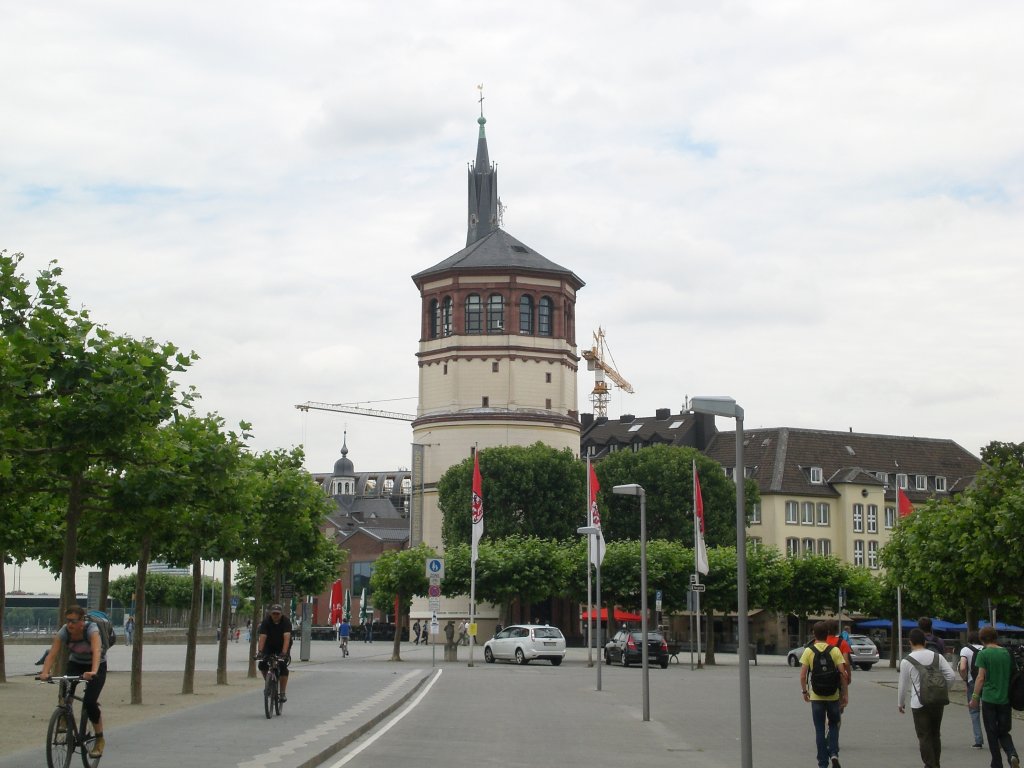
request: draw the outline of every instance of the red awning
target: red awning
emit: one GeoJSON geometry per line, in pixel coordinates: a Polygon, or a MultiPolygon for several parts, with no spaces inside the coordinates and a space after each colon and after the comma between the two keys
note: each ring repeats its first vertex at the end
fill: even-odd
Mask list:
{"type": "MultiPolygon", "coordinates": [[[[617,607],[613,611],[615,623],[629,622],[639,622],[642,618],[641,614],[628,612],[617,607]]],[[[602,608],[600,612],[600,619],[603,623],[607,621],[607,608],[602,608]]],[[[581,610],[581,620],[585,621],[590,619],[591,613],[586,610],[581,610]]]]}

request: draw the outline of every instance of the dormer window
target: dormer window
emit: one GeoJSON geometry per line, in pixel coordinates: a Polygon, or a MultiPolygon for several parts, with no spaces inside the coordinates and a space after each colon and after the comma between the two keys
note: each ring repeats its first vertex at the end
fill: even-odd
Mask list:
{"type": "Polygon", "coordinates": [[[915,475],[915,489],[921,491],[927,491],[927,475],[915,475]]]}
{"type": "Polygon", "coordinates": [[[946,478],[943,476],[935,476],[935,490],[938,492],[946,492],[947,490],[946,478]]]}
{"type": "Polygon", "coordinates": [[[810,467],[810,482],[813,484],[823,484],[823,471],[821,467],[810,467]]]}

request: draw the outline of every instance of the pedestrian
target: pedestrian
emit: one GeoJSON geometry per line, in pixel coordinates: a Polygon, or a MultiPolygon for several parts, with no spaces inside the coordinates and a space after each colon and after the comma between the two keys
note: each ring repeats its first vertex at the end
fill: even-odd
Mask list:
{"type": "Polygon", "coordinates": [[[839,735],[842,712],[848,702],[847,679],[843,671],[845,661],[839,648],[827,644],[828,631],[825,622],[819,621],[813,625],[813,640],[804,650],[800,660],[801,667],[800,680],[803,699],[810,703],[815,735],[817,762],[818,768],[840,768],[839,755],[839,735]]]}
{"type": "Polygon", "coordinates": [[[468,645],[468,621],[464,619],[459,628],[459,645],[468,645]]]}
{"type": "Polygon", "coordinates": [[[135,624],[133,616],[129,616],[124,623],[124,629],[126,640],[126,644],[130,646],[132,645],[133,641],[134,628],[135,624]]]}
{"type": "Polygon", "coordinates": [[[239,643],[241,632],[240,628],[236,627],[234,631],[234,641],[235,643],[239,643]]]}
{"type": "MultiPolygon", "coordinates": [[[[979,641],[979,633],[973,630],[968,633],[968,643],[961,648],[959,662],[959,674],[966,684],[966,690],[967,700],[970,701],[973,696],[977,671],[976,660],[977,654],[983,647],[979,641]]],[[[967,707],[971,721],[974,739],[973,748],[981,750],[984,745],[980,709],[967,707]]]]}
{"type": "Polygon", "coordinates": [[[1003,768],[1001,750],[1006,752],[1011,768],[1019,768],[1020,761],[1010,734],[1012,723],[1012,713],[1009,701],[1009,685],[1014,664],[1009,652],[997,644],[997,633],[994,627],[986,626],[979,631],[979,639],[983,646],[976,659],[977,673],[974,692],[968,705],[975,710],[980,707],[991,756],[990,768],[1003,768]]]}
{"type": "Polygon", "coordinates": [[[351,627],[347,619],[343,617],[339,624],[339,646],[343,651],[343,657],[347,657],[349,653],[348,645],[351,632],[351,627]]]}
{"type": "Polygon", "coordinates": [[[852,667],[851,656],[852,650],[847,640],[840,635],[839,630],[839,622],[835,619],[830,619],[825,621],[828,634],[826,641],[829,645],[838,647],[844,658],[845,664],[843,671],[847,679],[848,684],[852,682],[852,667]]]}
{"type": "Polygon", "coordinates": [[[901,661],[898,689],[898,710],[903,715],[909,697],[916,734],[918,738],[920,755],[925,768],[939,768],[941,751],[940,729],[945,708],[948,704],[948,689],[955,683],[956,676],[949,664],[940,653],[926,647],[926,634],[919,628],[913,628],[909,634],[911,652],[901,661]],[[944,680],[944,689],[942,697],[937,693],[933,694],[932,687],[940,687],[944,680]]]}
{"type": "Polygon", "coordinates": [[[420,623],[418,618],[413,625],[412,629],[413,631],[412,633],[414,637],[414,645],[418,645],[420,641],[420,623]]]}
{"type": "Polygon", "coordinates": [[[251,618],[246,620],[246,639],[247,643],[251,642],[251,632],[252,622],[251,618]]]}
{"type": "Polygon", "coordinates": [[[933,634],[932,629],[932,620],[928,617],[920,617],[918,620],[918,628],[921,629],[925,636],[925,648],[935,651],[944,656],[946,652],[945,644],[943,639],[933,634]]]}
{"type": "Polygon", "coordinates": [[[421,640],[424,645],[428,644],[429,636],[429,629],[428,622],[424,620],[422,627],[421,640]]]}

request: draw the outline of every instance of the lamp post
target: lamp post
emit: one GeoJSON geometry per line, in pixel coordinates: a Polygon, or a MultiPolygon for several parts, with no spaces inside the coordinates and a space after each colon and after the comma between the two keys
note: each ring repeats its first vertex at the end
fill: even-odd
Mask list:
{"type": "Polygon", "coordinates": [[[738,649],[740,673],[741,768],[752,768],[751,712],[749,662],[750,655],[748,617],[748,593],[746,551],[745,476],[743,456],[743,409],[732,397],[695,397],[690,400],[690,410],[694,412],[736,419],[736,465],[734,475],[736,490],[736,520],[738,649]]]}
{"type": "MultiPolygon", "coordinates": [[[[602,638],[600,615],[601,611],[601,560],[597,557],[596,568],[596,602],[597,624],[596,647],[598,651],[597,670],[596,691],[602,691],[601,671],[602,663],[601,652],[602,646],[601,642],[602,638]]],[[[602,531],[598,526],[585,526],[577,529],[578,534],[587,536],[588,542],[587,569],[590,569],[590,553],[593,549],[592,538],[602,531]]]]}
{"type": "Polygon", "coordinates": [[[642,644],[641,656],[642,666],[642,695],[643,721],[650,721],[648,638],[648,600],[647,577],[646,532],[646,497],[645,490],[641,485],[633,483],[613,486],[613,493],[618,495],[639,496],[640,500],[640,550],[641,569],[640,573],[641,605],[641,622],[642,644]]]}

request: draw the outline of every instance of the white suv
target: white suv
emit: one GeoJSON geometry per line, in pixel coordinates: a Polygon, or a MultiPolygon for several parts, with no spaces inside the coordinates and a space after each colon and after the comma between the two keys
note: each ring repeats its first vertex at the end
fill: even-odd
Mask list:
{"type": "Polygon", "coordinates": [[[518,664],[525,664],[534,659],[546,659],[554,666],[560,665],[566,653],[566,644],[564,636],[558,628],[547,625],[512,625],[504,628],[484,644],[484,657],[486,662],[492,663],[497,659],[513,660],[518,664]]]}

